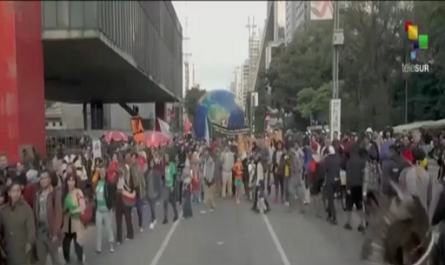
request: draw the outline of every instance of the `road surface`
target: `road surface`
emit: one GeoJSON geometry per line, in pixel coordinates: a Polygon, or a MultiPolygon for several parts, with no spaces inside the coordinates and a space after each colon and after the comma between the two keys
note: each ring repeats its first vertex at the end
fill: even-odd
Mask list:
{"type": "MultiPolygon", "coordinates": [[[[94,255],[95,237],[95,227],[89,227],[89,239],[85,247],[87,264],[104,265],[121,265],[125,264],[138,265],[290,265],[361,265],[358,256],[363,236],[356,231],[347,231],[342,228],[345,221],[345,213],[337,206],[339,223],[336,227],[331,225],[323,219],[316,218],[312,210],[302,215],[296,210],[289,212],[284,206],[272,204],[272,211],[265,216],[251,212],[249,203],[243,200],[240,206],[229,200],[218,200],[217,210],[212,213],[200,214],[204,208],[202,204],[193,204],[194,218],[164,225],[161,224],[163,215],[161,204],[156,207],[158,222],[154,230],[145,229],[142,233],[136,232],[135,239],[117,247],[114,253],[108,253],[105,242],[103,246],[103,253],[99,255],[94,255]]],[[[437,176],[438,167],[435,162],[430,162],[429,170],[432,175],[437,176]]],[[[148,220],[148,208],[144,208],[145,214],[145,220],[148,220]]],[[[136,223],[134,231],[138,231],[136,223]]],[[[133,220],[136,221],[135,211],[133,220]]]]}
{"type": "MultiPolygon", "coordinates": [[[[90,238],[85,246],[87,264],[106,265],[120,265],[124,264],[139,265],[290,265],[308,265],[312,264],[323,265],[360,265],[358,254],[363,236],[356,231],[347,231],[343,229],[345,215],[340,211],[339,218],[339,225],[335,226],[330,225],[323,219],[318,219],[311,211],[303,215],[294,210],[290,212],[282,205],[272,205],[272,211],[265,216],[251,212],[249,202],[243,202],[238,206],[232,201],[225,201],[219,200],[216,211],[209,213],[201,214],[202,204],[194,204],[194,218],[163,225],[158,223],[154,230],[147,229],[141,233],[137,232],[134,240],[126,242],[122,245],[117,247],[114,253],[108,253],[104,244],[102,254],[94,255],[94,239],[95,227],[89,228],[90,238]]],[[[157,208],[157,215],[162,217],[162,208],[159,204],[157,208]]],[[[147,215],[149,208],[145,208],[147,215]]]]}

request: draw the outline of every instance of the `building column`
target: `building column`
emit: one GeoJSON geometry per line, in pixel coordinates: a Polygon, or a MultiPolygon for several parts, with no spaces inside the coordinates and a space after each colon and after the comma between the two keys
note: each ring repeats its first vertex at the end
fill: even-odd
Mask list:
{"type": "Polygon", "coordinates": [[[161,131],[159,121],[158,123],[158,118],[164,121],[166,120],[166,104],[164,103],[157,103],[159,102],[155,103],[155,117],[156,117],[154,122],[155,124],[155,130],[157,131],[161,131]]]}
{"type": "Polygon", "coordinates": [[[44,79],[43,70],[43,58],[41,32],[41,2],[9,1],[0,1],[0,56],[0,120],[2,124],[0,128],[0,152],[5,152],[8,157],[9,162],[13,163],[19,161],[19,148],[32,145],[42,156],[46,156],[44,79]]]}

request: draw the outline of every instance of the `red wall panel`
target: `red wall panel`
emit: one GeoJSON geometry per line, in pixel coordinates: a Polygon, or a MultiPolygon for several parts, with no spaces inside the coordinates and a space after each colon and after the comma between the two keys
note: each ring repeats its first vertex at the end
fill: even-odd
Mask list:
{"type": "Polygon", "coordinates": [[[41,1],[31,2],[24,2],[0,1],[0,40],[0,95],[0,120],[2,124],[0,128],[0,151],[6,152],[10,161],[15,163],[19,159],[18,148],[23,145],[32,145],[44,156],[46,151],[45,132],[44,82],[41,31],[41,1]]]}

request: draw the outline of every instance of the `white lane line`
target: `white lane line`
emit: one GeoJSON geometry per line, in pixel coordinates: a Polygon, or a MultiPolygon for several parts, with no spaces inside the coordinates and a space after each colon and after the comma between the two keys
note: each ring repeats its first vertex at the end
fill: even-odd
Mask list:
{"type": "Polygon", "coordinates": [[[262,217],[265,223],[276,247],[281,257],[282,263],[285,265],[291,265],[291,264],[277,236],[272,226],[269,221],[268,217],[264,214],[262,214],[262,217]]]}
{"type": "Polygon", "coordinates": [[[176,221],[170,229],[169,231],[156,254],[152,261],[151,260],[150,265],[158,265],[159,262],[162,256],[168,245],[168,244],[172,237],[175,231],[181,220],[182,216],[182,212],[179,213],[180,218],[176,221]]]}

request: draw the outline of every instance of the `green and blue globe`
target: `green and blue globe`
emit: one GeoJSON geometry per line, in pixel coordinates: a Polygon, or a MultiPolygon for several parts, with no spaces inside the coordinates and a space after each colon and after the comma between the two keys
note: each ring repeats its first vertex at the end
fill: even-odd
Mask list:
{"type": "Polygon", "coordinates": [[[206,137],[207,121],[209,126],[214,125],[218,125],[230,130],[235,130],[246,126],[243,109],[237,102],[233,93],[227,90],[220,89],[209,91],[202,96],[195,110],[193,124],[193,128],[196,135],[200,139],[206,137]]]}

